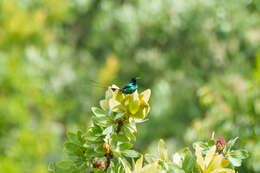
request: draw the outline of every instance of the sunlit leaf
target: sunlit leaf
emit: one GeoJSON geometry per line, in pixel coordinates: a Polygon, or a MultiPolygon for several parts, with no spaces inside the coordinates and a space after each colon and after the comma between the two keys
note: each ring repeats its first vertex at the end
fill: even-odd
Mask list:
{"type": "Polygon", "coordinates": [[[183,162],[182,167],[185,171],[186,172],[190,172],[192,171],[194,167],[196,162],[196,158],[194,157],[190,151],[187,151],[185,154],[183,162]]]}
{"type": "Polygon", "coordinates": [[[104,135],[111,134],[113,131],[113,126],[110,126],[106,128],[103,132],[104,135]]]}
{"type": "Polygon", "coordinates": [[[155,162],[156,161],[156,157],[154,155],[150,154],[145,154],[144,156],[145,160],[149,163],[155,162]]]}
{"type": "Polygon", "coordinates": [[[141,155],[141,157],[136,161],[135,166],[135,172],[137,173],[141,171],[143,163],[143,155],[141,155]]]}
{"type": "Polygon", "coordinates": [[[141,155],[137,152],[133,150],[125,150],[121,152],[125,155],[125,156],[130,157],[136,158],[140,156],[141,155]]]}
{"type": "Polygon", "coordinates": [[[106,116],[106,112],[105,114],[104,110],[101,109],[96,107],[93,107],[91,108],[93,113],[94,113],[96,117],[101,118],[106,116]]]}
{"type": "Polygon", "coordinates": [[[168,150],[164,141],[165,140],[160,139],[158,146],[158,152],[160,156],[161,159],[167,162],[168,162],[168,150]]]}
{"type": "Polygon", "coordinates": [[[132,144],[128,142],[124,143],[121,143],[119,146],[119,150],[122,151],[130,149],[133,147],[133,144],[132,144]]]}
{"type": "Polygon", "coordinates": [[[128,138],[134,141],[136,140],[136,138],[133,133],[130,129],[129,127],[125,127],[124,130],[125,133],[128,138]]]}
{"type": "Polygon", "coordinates": [[[238,137],[237,137],[233,139],[229,141],[228,141],[227,145],[227,149],[229,152],[238,139],[238,137]]]}
{"type": "Polygon", "coordinates": [[[75,164],[71,161],[60,161],[62,162],[58,162],[57,165],[58,166],[64,169],[69,169],[74,166],[72,165],[75,164]]]}
{"type": "Polygon", "coordinates": [[[237,167],[241,166],[242,160],[243,159],[247,158],[248,156],[248,155],[247,151],[243,150],[233,150],[235,151],[231,151],[229,154],[228,159],[231,163],[233,166],[237,167]]]}

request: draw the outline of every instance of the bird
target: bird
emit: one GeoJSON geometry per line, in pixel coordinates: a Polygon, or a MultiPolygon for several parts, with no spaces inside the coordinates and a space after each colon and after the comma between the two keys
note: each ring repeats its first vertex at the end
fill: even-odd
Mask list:
{"type": "Polygon", "coordinates": [[[132,77],[134,78],[131,78],[130,82],[126,85],[123,87],[119,89],[119,91],[125,94],[130,94],[134,93],[137,89],[138,87],[137,83],[137,79],[140,79],[136,77],[132,77]]]}

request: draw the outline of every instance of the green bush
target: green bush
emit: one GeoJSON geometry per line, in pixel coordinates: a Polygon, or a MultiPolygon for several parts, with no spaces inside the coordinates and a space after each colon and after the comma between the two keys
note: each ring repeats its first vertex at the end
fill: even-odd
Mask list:
{"type": "MultiPolygon", "coordinates": [[[[137,131],[136,124],[148,120],[146,117],[150,109],[148,102],[152,91],[148,89],[140,94],[136,91],[132,94],[123,94],[118,89],[115,91],[109,87],[106,93],[106,98],[100,101],[101,108],[93,107],[92,111],[94,115],[92,118],[92,122],[86,133],[79,131],[75,133],[68,132],[67,134],[69,141],[64,144],[68,160],[57,163],[59,167],[67,172],[92,172],[99,173],[103,172],[116,173],[131,173],[132,171],[136,173],[156,173],[160,172],[195,173],[235,173],[235,167],[240,167],[243,159],[247,158],[248,154],[246,150],[233,148],[238,138],[234,138],[226,143],[225,139],[222,137],[215,139],[213,134],[211,139],[206,142],[197,142],[192,145],[195,150],[195,154],[187,147],[170,157],[165,142],[161,139],[158,145],[158,151],[159,157],[149,154],[139,153],[133,149],[133,143],[136,139],[135,134],[137,131]]],[[[54,173],[58,172],[54,164],[50,164],[49,171],[54,173]]]]}

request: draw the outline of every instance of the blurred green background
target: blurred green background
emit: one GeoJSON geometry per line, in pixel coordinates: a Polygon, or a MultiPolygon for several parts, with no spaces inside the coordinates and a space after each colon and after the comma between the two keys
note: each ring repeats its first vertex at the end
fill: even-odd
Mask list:
{"type": "Polygon", "coordinates": [[[48,163],[63,160],[63,143],[66,138],[66,131],[86,130],[91,116],[90,107],[97,106],[100,99],[104,97],[104,89],[90,86],[93,80],[105,85],[114,83],[121,86],[133,76],[141,76],[139,91],[148,88],[152,89],[150,120],[139,126],[137,142],[135,148],[142,152],[154,152],[159,138],[165,138],[171,153],[191,144],[197,140],[208,139],[213,131],[218,135],[229,139],[236,136],[240,137],[239,144],[250,152],[250,156],[238,172],[260,173],[260,0],[163,0],[36,0],[0,0],[0,173],[47,173],[48,163]]]}

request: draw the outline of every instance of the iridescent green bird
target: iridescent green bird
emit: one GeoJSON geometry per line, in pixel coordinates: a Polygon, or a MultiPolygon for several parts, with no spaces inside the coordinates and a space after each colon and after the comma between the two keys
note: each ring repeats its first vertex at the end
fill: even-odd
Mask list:
{"type": "Polygon", "coordinates": [[[136,82],[136,80],[139,78],[131,78],[130,82],[125,86],[122,88],[120,88],[120,92],[124,93],[125,94],[131,94],[135,92],[137,90],[138,86],[136,82]]]}

